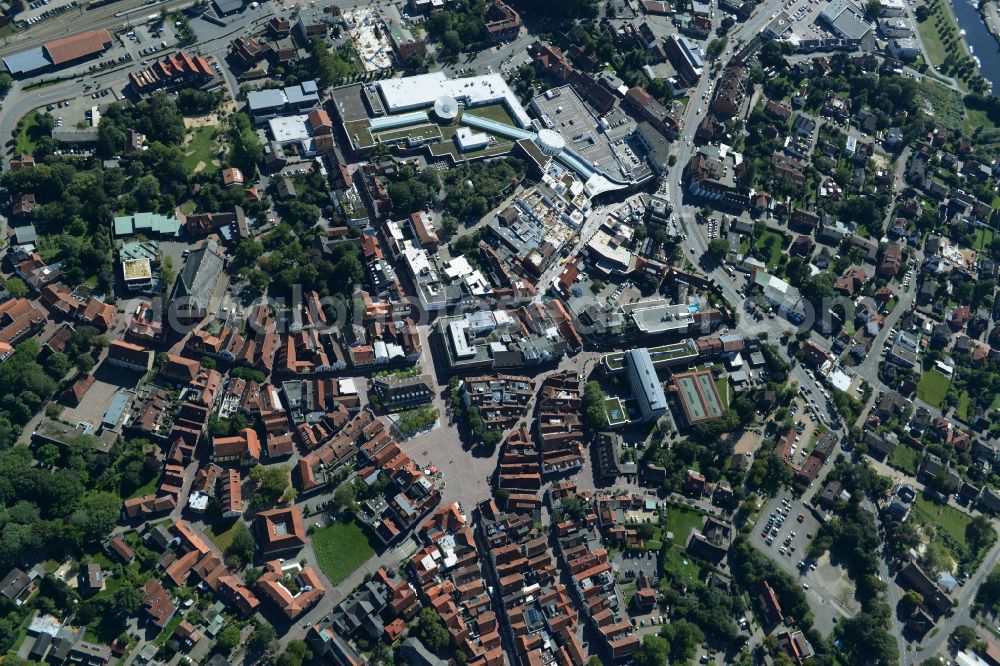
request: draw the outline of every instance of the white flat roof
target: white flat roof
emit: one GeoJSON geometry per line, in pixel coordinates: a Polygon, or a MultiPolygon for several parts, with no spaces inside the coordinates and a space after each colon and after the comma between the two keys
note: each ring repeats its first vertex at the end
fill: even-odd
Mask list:
{"type": "Polygon", "coordinates": [[[474,270],[468,260],[465,256],[457,256],[449,262],[445,264],[444,273],[451,279],[461,278],[466,276],[472,274],[474,270]]]}
{"type": "Polygon", "coordinates": [[[484,147],[489,144],[489,137],[484,133],[474,132],[467,127],[458,127],[455,135],[459,148],[463,151],[472,150],[484,147]]]}
{"type": "Polygon", "coordinates": [[[274,140],[280,144],[309,138],[311,135],[308,122],[308,115],[302,115],[286,116],[278,117],[268,120],[269,129],[274,140]]]}
{"type": "Polygon", "coordinates": [[[387,109],[391,113],[395,113],[432,106],[437,99],[443,96],[450,96],[470,107],[502,102],[519,126],[523,128],[530,125],[530,120],[513,91],[499,74],[491,74],[474,77],[450,79],[441,71],[421,75],[381,81],[377,83],[387,109]]]}
{"type": "Polygon", "coordinates": [[[466,319],[449,322],[448,327],[449,334],[455,351],[455,355],[459,358],[469,358],[476,355],[475,348],[470,345],[465,335],[468,325],[466,319]]]}

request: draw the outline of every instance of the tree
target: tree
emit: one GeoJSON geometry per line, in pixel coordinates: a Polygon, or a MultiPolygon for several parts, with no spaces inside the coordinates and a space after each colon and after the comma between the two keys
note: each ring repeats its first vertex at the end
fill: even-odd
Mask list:
{"type": "Polygon", "coordinates": [[[256,171],[256,165],[263,160],[263,147],[255,132],[248,116],[243,113],[235,113],[232,117],[231,128],[229,133],[232,140],[229,156],[229,161],[235,166],[241,169],[246,176],[252,176],[256,171]]]}
{"type": "Polygon", "coordinates": [[[711,260],[720,265],[725,259],[729,250],[729,246],[727,241],[720,238],[716,238],[709,242],[707,247],[706,254],[711,260]]]}
{"type": "Polygon", "coordinates": [[[976,596],[976,603],[984,606],[989,610],[994,612],[1000,605],[1000,570],[995,570],[990,573],[977,591],[976,596]]]}
{"type": "Polygon", "coordinates": [[[304,641],[298,640],[294,640],[289,642],[284,652],[277,661],[277,666],[300,666],[305,662],[311,659],[313,655],[304,641]]]}
{"type": "Polygon", "coordinates": [[[90,543],[96,543],[101,541],[111,532],[118,520],[121,509],[121,500],[116,494],[105,492],[95,492],[84,496],[79,507],[72,515],[70,519],[71,524],[80,530],[82,541],[90,543]]]}
{"type": "Polygon", "coordinates": [[[11,277],[6,282],[6,288],[7,290],[13,298],[22,298],[26,296],[28,292],[28,289],[25,283],[18,277],[11,277]]]}
{"type": "Polygon", "coordinates": [[[325,88],[335,85],[337,81],[355,72],[355,65],[338,50],[331,50],[321,39],[313,38],[310,42],[309,48],[312,66],[316,76],[325,88]]]}
{"type": "Polygon", "coordinates": [[[437,613],[432,608],[424,608],[420,612],[414,634],[424,645],[427,649],[435,653],[440,653],[447,649],[450,643],[450,634],[437,613]]]}
{"type": "Polygon", "coordinates": [[[914,590],[910,590],[904,594],[899,603],[901,613],[904,617],[908,618],[923,604],[924,600],[922,595],[914,590]]]}
{"type": "Polygon", "coordinates": [[[561,500],[560,505],[562,513],[571,519],[577,521],[582,520],[586,515],[587,510],[585,505],[577,495],[568,495],[561,500]]]}
{"type": "Polygon", "coordinates": [[[596,381],[590,381],[585,384],[582,403],[584,420],[584,424],[593,432],[601,430],[608,426],[608,417],[606,405],[606,396],[604,392],[596,381]]]}
{"type": "Polygon", "coordinates": [[[338,487],[334,494],[334,501],[337,508],[342,511],[353,505],[355,499],[356,493],[354,486],[350,483],[345,483],[338,487]]]}
{"type": "Polygon", "coordinates": [[[256,622],[254,630],[249,637],[248,644],[253,651],[258,652],[266,652],[271,650],[274,646],[277,637],[276,632],[272,625],[268,622],[256,622]]]}
{"type": "Polygon", "coordinates": [[[714,60],[721,56],[727,46],[728,38],[726,37],[722,37],[710,41],[706,48],[706,54],[710,59],[714,60]]]}
{"type": "Polygon", "coordinates": [[[273,466],[269,467],[257,466],[250,472],[250,478],[256,485],[256,491],[253,499],[263,505],[270,505],[275,503],[287,492],[290,483],[289,468],[285,466],[273,466]]]}
{"type": "Polygon", "coordinates": [[[992,527],[990,520],[982,515],[977,515],[968,524],[965,531],[966,538],[973,552],[977,552],[990,546],[996,540],[996,534],[992,527]]]}
{"type": "Polygon", "coordinates": [[[961,650],[965,650],[979,642],[979,636],[973,627],[966,625],[960,625],[954,629],[948,639],[955,644],[961,650]]]}
{"type": "Polygon", "coordinates": [[[847,663],[877,663],[886,664],[899,663],[899,649],[895,637],[885,628],[888,621],[888,611],[882,618],[883,610],[877,610],[885,604],[872,604],[879,614],[863,611],[852,617],[842,621],[835,632],[840,636],[841,648],[847,663]]]}
{"type": "Polygon", "coordinates": [[[255,540],[253,536],[242,521],[238,519],[232,541],[225,551],[226,557],[235,557],[244,567],[253,561],[255,545],[255,540]]]}
{"type": "Polygon", "coordinates": [[[752,488],[762,488],[772,495],[781,488],[791,483],[793,475],[787,464],[771,451],[766,451],[754,460],[747,478],[747,485],[752,488]]]}
{"type": "Polygon", "coordinates": [[[116,591],[112,597],[110,605],[112,611],[117,615],[121,617],[127,617],[135,615],[143,603],[143,594],[126,579],[116,591]]]}
{"type": "Polygon", "coordinates": [[[45,370],[55,380],[61,380],[68,372],[71,366],[68,358],[63,352],[53,352],[45,361],[45,370]]]}
{"type": "Polygon", "coordinates": [[[697,625],[685,620],[678,620],[671,623],[662,630],[660,635],[664,637],[670,645],[670,655],[672,662],[687,662],[693,657],[696,647],[705,641],[705,635],[697,625]]]}
{"type": "Polygon", "coordinates": [[[671,647],[667,640],[658,635],[652,634],[648,634],[643,637],[642,645],[635,655],[634,659],[638,666],[665,666],[669,655],[671,647]]]}
{"type": "Polygon", "coordinates": [[[184,115],[193,116],[209,114],[221,101],[221,95],[206,92],[193,88],[184,88],[179,91],[177,98],[177,107],[184,115]]]}
{"type": "Polygon", "coordinates": [[[217,640],[217,644],[224,653],[229,653],[240,644],[241,638],[241,633],[239,627],[234,624],[229,624],[221,631],[217,640]]]}

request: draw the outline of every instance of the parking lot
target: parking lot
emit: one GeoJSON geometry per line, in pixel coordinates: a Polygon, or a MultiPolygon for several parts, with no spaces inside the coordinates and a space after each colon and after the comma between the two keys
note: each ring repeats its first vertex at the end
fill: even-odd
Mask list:
{"type": "Polygon", "coordinates": [[[770,501],[762,511],[760,519],[751,537],[751,543],[778,563],[781,568],[801,582],[815,617],[815,625],[822,634],[828,635],[840,619],[852,616],[857,610],[853,597],[855,588],[843,568],[831,563],[827,553],[815,561],[808,559],[806,555],[810,543],[819,527],[819,522],[802,501],[785,492],[770,501]]]}
{"type": "Polygon", "coordinates": [[[616,570],[620,572],[628,580],[634,580],[640,575],[644,575],[652,579],[657,579],[657,559],[655,551],[648,551],[638,552],[633,554],[622,551],[615,554],[612,563],[616,570]]]}
{"type": "Polygon", "coordinates": [[[142,60],[149,58],[155,59],[166,52],[171,50],[171,45],[177,42],[173,24],[169,22],[161,22],[157,21],[146,25],[136,26],[121,35],[126,51],[142,64],[142,60]]]}
{"type": "Polygon", "coordinates": [[[789,410],[791,418],[795,424],[796,437],[794,446],[795,450],[793,459],[796,465],[801,465],[809,454],[822,433],[822,428],[825,428],[816,417],[814,406],[803,396],[793,400],[789,410]]]}
{"type": "Polygon", "coordinates": [[[826,5],[826,0],[790,0],[783,5],[783,10],[787,12],[793,22],[793,30],[800,39],[820,39],[832,36],[823,25],[817,22],[818,16],[826,5]]]}
{"type": "MultiPolygon", "coordinates": [[[[28,4],[28,8],[17,17],[17,21],[21,21],[27,26],[32,26],[44,21],[53,19],[67,12],[74,10],[80,4],[77,0],[73,0],[69,2],[59,2],[51,0],[34,0],[28,4]]],[[[77,13],[83,9],[76,9],[77,13]]],[[[67,20],[64,16],[63,20],[67,20]]]]}

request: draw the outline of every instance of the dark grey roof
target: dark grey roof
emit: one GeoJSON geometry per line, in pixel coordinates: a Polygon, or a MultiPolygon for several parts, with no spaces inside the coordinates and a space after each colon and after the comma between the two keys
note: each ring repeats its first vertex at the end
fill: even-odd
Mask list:
{"type": "Polygon", "coordinates": [[[45,656],[52,641],[52,635],[43,631],[36,639],[29,653],[29,657],[33,659],[43,659],[45,656]]]}
{"type": "Polygon", "coordinates": [[[26,573],[18,568],[14,568],[5,576],[0,584],[0,594],[10,599],[16,598],[30,583],[30,579],[26,573]]]}
{"type": "Polygon", "coordinates": [[[413,637],[409,637],[403,641],[400,647],[400,655],[404,658],[405,662],[414,666],[443,666],[447,663],[440,659],[433,654],[417,639],[413,637]]]}
{"type": "Polygon", "coordinates": [[[98,139],[98,127],[77,128],[77,127],[66,126],[64,127],[57,127],[52,130],[52,138],[60,143],[77,144],[96,143],[98,139]]]}
{"type": "Polygon", "coordinates": [[[224,257],[219,253],[217,243],[210,238],[201,248],[191,253],[188,258],[183,270],[178,278],[174,298],[187,296],[192,307],[207,307],[219,277],[224,267],[224,257]]]}
{"type": "Polygon", "coordinates": [[[221,16],[225,16],[237,12],[241,10],[243,6],[243,0],[213,0],[213,3],[217,11],[221,16]]]}

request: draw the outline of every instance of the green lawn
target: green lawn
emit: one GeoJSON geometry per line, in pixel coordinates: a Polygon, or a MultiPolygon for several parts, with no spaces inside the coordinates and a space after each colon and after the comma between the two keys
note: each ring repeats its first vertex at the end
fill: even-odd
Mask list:
{"type": "Polygon", "coordinates": [[[892,465],[908,473],[913,476],[917,474],[921,460],[921,455],[919,451],[907,445],[900,445],[895,448],[889,458],[888,462],[892,465]]]}
{"type": "Polygon", "coordinates": [[[925,77],[920,84],[921,93],[933,110],[935,119],[946,127],[953,129],[959,128],[962,124],[962,116],[964,105],[961,95],[955,91],[925,77]]]}
{"type": "Polygon", "coordinates": [[[231,544],[241,520],[236,519],[231,522],[228,520],[221,520],[208,526],[206,532],[210,539],[224,552],[231,544]]]}
{"type": "Polygon", "coordinates": [[[917,397],[938,409],[942,405],[950,384],[949,378],[937,370],[931,370],[924,373],[917,387],[917,397]]]}
{"type": "Polygon", "coordinates": [[[691,586],[699,582],[700,570],[698,565],[688,554],[683,543],[673,545],[666,549],[662,558],[661,565],[664,574],[685,585],[691,586]]]}
{"type": "Polygon", "coordinates": [[[969,393],[964,389],[960,394],[956,411],[956,416],[963,421],[968,421],[969,416],[968,411],[970,400],[969,393]]]}
{"type": "Polygon", "coordinates": [[[516,126],[510,115],[502,104],[497,103],[485,106],[468,109],[464,113],[493,120],[507,125],[516,126]]]}
{"type": "Polygon", "coordinates": [[[721,377],[715,380],[716,387],[722,402],[723,409],[727,409],[729,405],[729,385],[727,377],[721,377]]]}
{"type": "Polygon", "coordinates": [[[770,230],[765,230],[757,236],[753,246],[766,252],[765,261],[767,268],[771,269],[777,265],[783,253],[785,241],[784,237],[780,233],[770,230]]]}
{"type": "Polygon", "coordinates": [[[36,144],[39,139],[47,133],[38,123],[40,116],[39,112],[32,112],[23,118],[20,124],[20,129],[16,136],[16,147],[17,153],[31,153],[35,152],[36,144]]]}
{"type": "Polygon", "coordinates": [[[7,654],[16,654],[23,644],[27,637],[29,627],[33,618],[33,613],[27,613],[20,626],[17,636],[7,654]]]}
{"type": "Polygon", "coordinates": [[[183,619],[180,613],[175,613],[173,617],[171,617],[164,629],[154,638],[153,643],[158,646],[164,645],[173,635],[178,626],[183,619]]]}
{"type": "Polygon", "coordinates": [[[402,138],[410,137],[416,139],[421,138],[426,139],[430,139],[441,136],[441,130],[435,125],[418,125],[391,131],[380,132],[376,135],[380,141],[387,142],[402,138]]]}
{"type": "Polygon", "coordinates": [[[218,167],[212,164],[212,160],[216,159],[218,148],[216,140],[217,128],[213,126],[191,128],[192,140],[183,146],[184,155],[183,166],[187,172],[192,173],[200,162],[204,162],[203,172],[214,172],[218,167]]]}
{"type": "Polygon", "coordinates": [[[667,514],[666,529],[674,534],[674,543],[682,546],[686,543],[692,529],[701,529],[704,523],[704,517],[699,513],[693,510],[683,508],[679,505],[669,504],[666,509],[667,514]]]}
{"type": "Polygon", "coordinates": [[[975,237],[973,249],[980,251],[989,247],[995,235],[995,231],[988,227],[977,227],[975,231],[975,237]]]}
{"type": "Polygon", "coordinates": [[[805,450],[807,454],[811,453],[816,444],[824,434],[828,432],[829,428],[825,425],[823,423],[815,422],[812,428],[812,433],[809,438],[805,450]]]}
{"type": "Polygon", "coordinates": [[[925,21],[917,23],[919,35],[921,40],[924,44],[932,65],[936,67],[943,63],[949,52],[949,49],[945,47],[939,30],[936,24],[938,15],[933,15],[925,21]]]}
{"type": "Polygon", "coordinates": [[[351,141],[355,143],[357,147],[369,147],[374,145],[375,141],[370,130],[370,121],[366,120],[350,121],[345,124],[345,128],[351,141]]]}
{"type": "Polygon", "coordinates": [[[918,496],[912,507],[913,516],[918,523],[936,528],[939,535],[946,535],[963,549],[968,549],[965,533],[967,526],[972,519],[969,515],[960,510],[949,505],[940,505],[926,499],[922,496],[918,496]]]}
{"type": "Polygon", "coordinates": [[[333,525],[315,530],[311,535],[313,547],[320,567],[335,586],[340,583],[375,554],[374,540],[370,539],[361,526],[355,522],[338,522],[333,525]]]}
{"type": "Polygon", "coordinates": [[[155,492],[159,485],[161,475],[157,474],[145,484],[132,492],[127,499],[146,496],[155,492]]]}
{"type": "Polygon", "coordinates": [[[432,144],[430,149],[432,156],[441,157],[450,154],[456,162],[481,158],[503,155],[510,152],[514,144],[510,141],[500,138],[498,144],[481,149],[464,152],[460,152],[454,142],[449,140],[439,143],[432,144]]]}

